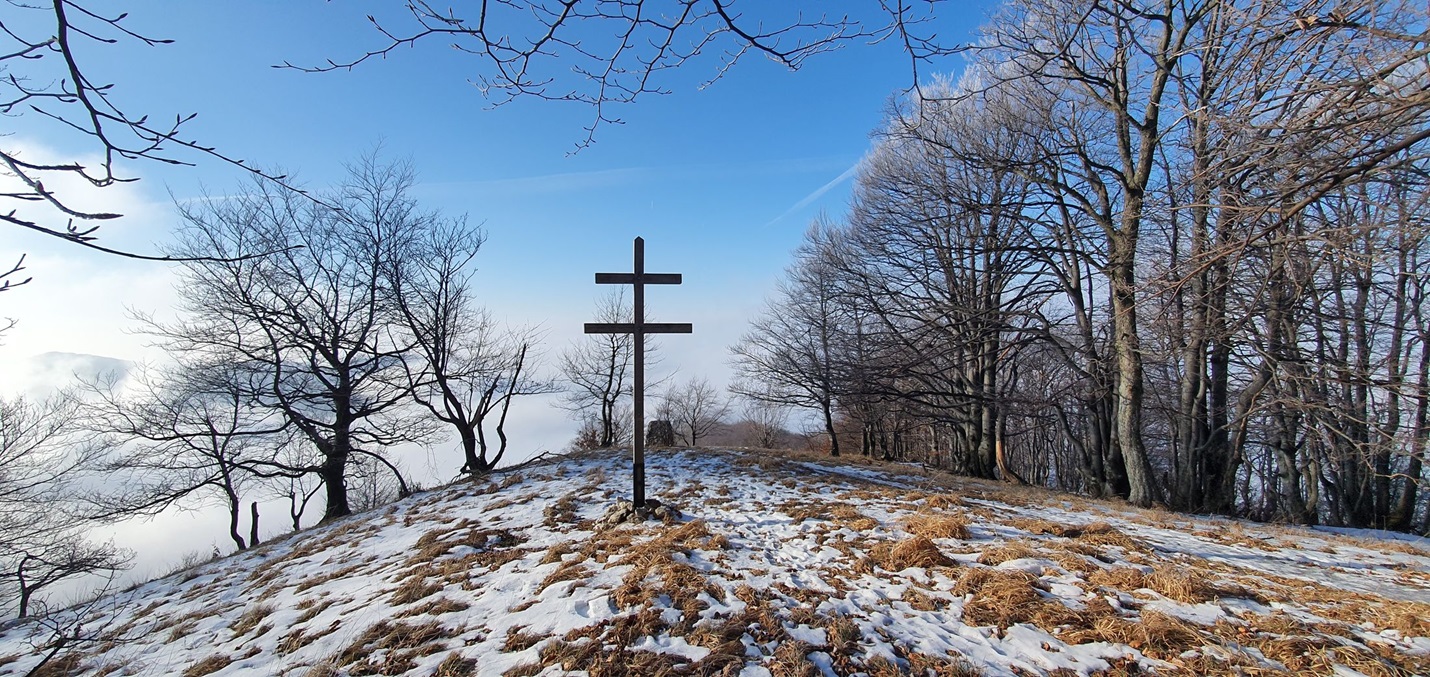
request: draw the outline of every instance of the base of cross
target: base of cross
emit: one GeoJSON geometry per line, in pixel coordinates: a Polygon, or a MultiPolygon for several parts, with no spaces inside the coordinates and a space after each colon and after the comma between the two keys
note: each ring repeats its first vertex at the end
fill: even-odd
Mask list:
{"type": "Polygon", "coordinates": [[[620,500],[610,507],[603,516],[596,521],[595,530],[599,532],[626,523],[638,523],[650,520],[658,520],[668,524],[679,520],[682,516],[681,510],[673,506],[666,505],[655,499],[647,498],[644,506],[637,508],[631,501],[620,500]]]}

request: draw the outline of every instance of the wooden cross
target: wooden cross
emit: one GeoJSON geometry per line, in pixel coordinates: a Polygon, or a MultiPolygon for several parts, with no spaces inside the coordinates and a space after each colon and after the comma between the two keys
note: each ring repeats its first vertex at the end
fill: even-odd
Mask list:
{"type": "Polygon", "coordinates": [[[633,323],[586,323],[583,331],[588,334],[634,334],[634,371],[633,404],[634,433],[633,448],[633,503],[637,509],[645,506],[644,461],[645,442],[644,435],[644,342],[646,334],[665,333],[692,333],[693,329],[691,323],[646,323],[644,316],[644,284],[681,284],[682,276],[678,273],[647,273],[644,269],[644,239],[638,236],[634,241],[634,264],[632,273],[595,273],[596,284],[633,284],[633,323]]]}

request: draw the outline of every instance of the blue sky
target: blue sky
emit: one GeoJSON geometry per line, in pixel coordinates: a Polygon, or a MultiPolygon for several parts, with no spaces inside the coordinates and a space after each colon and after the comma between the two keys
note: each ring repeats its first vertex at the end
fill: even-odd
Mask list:
{"type": "MultiPolygon", "coordinates": [[[[314,188],[340,179],[344,162],[381,144],[387,157],[411,159],[420,175],[416,194],[424,204],[484,225],[489,239],[479,260],[478,292],[498,317],[547,327],[551,356],[575,336],[599,293],[591,273],[628,269],[631,237],[645,236],[649,270],[685,273],[686,285],[651,292],[652,319],[695,322],[695,336],[666,338],[667,367],[725,383],[725,347],[738,337],[783,269],[809,221],[822,211],[838,216],[849,196],[851,170],[866,151],[890,98],[912,82],[908,61],[895,44],[857,44],[811,59],[798,73],[753,54],[707,88],[716,63],[706,59],[669,73],[663,84],[676,93],[645,98],[616,112],[625,122],[600,128],[594,145],[572,155],[592,112],[583,106],[525,99],[493,110],[470,81],[482,64],[434,41],[346,72],[311,74],[271,68],[285,60],[304,65],[351,57],[380,44],[364,14],[391,10],[398,2],[148,0],[127,3],[131,29],[176,43],[156,47],[122,44],[93,51],[90,77],[118,84],[114,96],[131,110],[159,118],[193,112],[186,135],[256,164],[295,172],[314,188]]],[[[33,284],[0,297],[0,316],[22,320],[0,349],[0,365],[47,349],[131,359],[143,356],[143,338],[125,333],[124,306],[161,311],[172,297],[167,266],[123,262],[8,231],[0,232],[0,256],[29,250],[33,284]]],[[[103,230],[107,243],[143,250],[164,239],[174,224],[172,201],[225,192],[239,177],[236,169],[189,154],[198,167],[170,168],[147,162],[129,166],[142,181],[94,198],[118,202],[129,216],[103,230]]],[[[945,42],[966,42],[991,9],[993,2],[946,2],[938,4],[938,32],[945,42]]],[[[79,139],[31,116],[6,121],[15,135],[7,139],[63,153],[81,148],[79,139]]],[[[867,13],[878,6],[873,0],[819,6],[867,13]]],[[[957,71],[963,59],[954,56],[926,73],[957,71]]],[[[744,11],[757,12],[763,4],[747,0],[744,11]]]]}

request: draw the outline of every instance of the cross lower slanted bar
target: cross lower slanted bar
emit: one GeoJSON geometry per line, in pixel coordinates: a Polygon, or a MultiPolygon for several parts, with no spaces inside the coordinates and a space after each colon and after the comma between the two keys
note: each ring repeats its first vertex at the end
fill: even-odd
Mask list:
{"type": "Polygon", "coordinates": [[[634,241],[633,273],[595,273],[596,284],[629,284],[633,286],[633,323],[586,323],[583,331],[588,334],[630,334],[634,335],[633,436],[633,504],[637,509],[645,506],[644,468],[645,434],[644,407],[644,342],[646,334],[663,333],[692,333],[693,327],[688,323],[646,323],[644,317],[644,285],[649,284],[679,285],[683,281],[680,273],[646,273],[644,269],[644,239],[638,236],[634,241]]]}

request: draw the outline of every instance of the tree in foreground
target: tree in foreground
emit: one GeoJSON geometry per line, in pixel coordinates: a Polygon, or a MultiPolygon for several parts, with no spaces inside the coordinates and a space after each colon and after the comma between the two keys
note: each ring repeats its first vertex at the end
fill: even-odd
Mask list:
{"type": "Polygon", "coordinates": [[[433,222],[408,243],[410,250],[393,259],[391,272],[393,303],[398,312],[404,340],[412,346],[415,359],[403,360],[416,402],[457,433],[463,456],[462,473],[489,473],[502,459],[509,443],[505,428],[511,403],[518,397],[556,392],[555,384],[536,375],[538,332],[530,329],[503,329],[471,298],[471,263],[483,241],[483,233],[460,220],[433,222]]]}
{"type": "Polygon", "coordinates": [[[349,178],[318,202],[258,180],[228,199],[206,201],[185,207],[175,254],[225,259],[185,264],[182,276],[182,321],[170,324],[149,321],[150,331],[163,338],[166,347],[192,361],[231,365],[235,383],[256,406],[277,412],[308,445],[308,452],[296,457],[275,456],[249,464],[279,474],[313,473],[321,478],[326,499],[324,520],[350,514],[345,477],[356,456],[364,456],[388,469],[404,487],[399,470],[384,457],[384,450],[399,443],[429,441],[435,432],[430,418],[419,415],[412,403],[407,363],[415,358],[412,342],[396,330],[400,313],[394,304],[389,271],[422,233],[439,225],[436,215],[420,212],[408,193],[415,176],[409,165],[383,165],[371,154],[349,167],[349,178]],[[255,247],[276,253],[258,259],[224,258],[255,247]]]}

